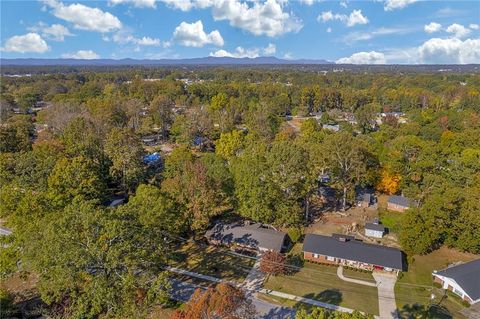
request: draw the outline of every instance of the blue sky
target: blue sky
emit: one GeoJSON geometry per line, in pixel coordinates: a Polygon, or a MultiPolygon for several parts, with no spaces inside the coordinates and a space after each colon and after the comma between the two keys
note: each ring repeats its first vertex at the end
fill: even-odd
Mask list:
{"type": "Polygon", "coordinates": [[[275,56],[288,59],[325,59],[342,63],[480,63],[480,1],[365,0],[335,1],[299,0],[131,0],[75,1],[46,0],[40,1],[1,1],[1,56],[5,58],[29,57],[44,58],[183,58],[213,56],[251,57],[262,56],[275,56]]]}

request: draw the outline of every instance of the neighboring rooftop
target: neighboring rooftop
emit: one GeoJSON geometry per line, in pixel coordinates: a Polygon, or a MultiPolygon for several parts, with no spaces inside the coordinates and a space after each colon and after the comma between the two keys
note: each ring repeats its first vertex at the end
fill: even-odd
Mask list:
{"type": "Polygon", "coordinates": [[[410,199],[403,196],[393,195],[391,196],[389,196],[388,202],[393,204],[405,207],[409,207],[414,205],[416,203],[410,199]]]}
{"type": "Polygon", "coordinates": [[[224,244],[229,245],[235,243],[257,249],[263,249],[281,251],[284,245],[286,234],[263,225],[259,223],[249,224],[240,223],[232,224],[226,224],[218,223],[211,229],[206,232],[205,236],[209,239],[222,242],[224,244]]]}
{"type": "Polygon", "coordinates": [[[355,237],[348,236],[334,235],[331,237],[314,234],[307,234],[304,241],[303,251],[333,257],[367,263],[373,265],[401,270],[405,270],[403,255],[401,251],[394,248],[377,245],[367,244],[351,238],[355,237]]]}
{"type": "Polygon", "coordinates": [[[444,269],[435,273],[438,275],[446,277],[451,278],[457,282],[468,295],[474,300],[480,299],[480,259],[478,259],[473,261],[461,264],[444,269]]]}
{"type": "Polygon", "coordinates": [[[376,231],[380,231],[384,232],[385,231],[385,227],[383,225],[376,223],[366,223],[365,225],[365,229],[375,230],[376,231]]]}

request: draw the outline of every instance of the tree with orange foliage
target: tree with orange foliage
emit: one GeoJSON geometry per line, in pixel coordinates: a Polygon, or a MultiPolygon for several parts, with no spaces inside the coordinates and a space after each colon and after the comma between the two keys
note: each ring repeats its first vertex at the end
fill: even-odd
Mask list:
{"type": "Polygon", "coordinates": [[[376,186],[376,189],[381,192],[385,193],[389,195],[394,194],[398,191],[401,178],[400,174],[396,173],[392,173],[387,170],[388,169],[383,169],[381,173],[381,178],[379,182],[376,186]]]}
{"type": "Polygon", "coordinates": [[[285,273],[285,260],[286,260],[284,255],[280,253],[272,251],[266,251],[262,256],[260,263],[260,270],[264,273],[276,276],[277,275],[285,273]]]}
{"type": "Polygon", "coordinates": [[[245,295],[243,291],[226,283],[220,283],[215,287],[211,287],[205,290],[197,289],[185,305],[184,310],[178,310],[172,315],[170,319],[225,319],[251,319],[255,318],[255,310],[250,301],[245,295]]]}

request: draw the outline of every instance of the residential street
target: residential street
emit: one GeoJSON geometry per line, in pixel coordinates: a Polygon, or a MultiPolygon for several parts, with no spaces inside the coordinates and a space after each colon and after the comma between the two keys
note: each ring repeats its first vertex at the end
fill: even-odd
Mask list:
{"type": "MultiPolygon", "coordinates": [[[[293,319],[295,316],[295,310],[291,308],[278,306],[258,299],[252,296],[251,295],[252,304],[254,305],[258,315],[256,318],[267,319],[293,319]]],[[[183,282],[179,280],[175,279],[171,279],[172,288],[170,294],[173,299],[184,302],[188,301],[193,293],[197,288],[205,288],[200,286],[189,283],[183,282]]]]}

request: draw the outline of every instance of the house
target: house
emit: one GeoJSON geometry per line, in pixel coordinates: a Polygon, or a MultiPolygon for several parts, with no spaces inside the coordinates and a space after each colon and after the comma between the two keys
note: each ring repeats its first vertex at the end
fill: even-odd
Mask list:
{"type": "Polygon", "coordinates": [[[341,131],[340,130],[340,125],[338,124],[323,124],[322,128],[328,130],[335,132],[341,131]]]}
{"type": "Polygon", "coordinates": [[[237,245],[243,248],[250,250],[263,252],[264,251],[270,251],[283,252],[287,247],[289,243],[287,234],[258,223],[251,224],[247,222],[248,223],[241,223],[225,224],[221,223],[217,224],[211,229],[206,232],[205,236],[210,243],[218,245],[220,244],[228,246],[237,245]]]}
{"type": "Polygon", "coordinates": [[[442,285],[443,288],[451,291],[459,296],[464,300],[471,304],[480,303],[480,259],[478,259],[473,261],[453,266],[439,271],[435,271],[432,273],[434,281],[442,285]]]}
{"type": "Polygon", "coordinates": [[[394,248],[370,244],[357,240],[352,236],[334,234],[330,237],[316,234],[306,234],[303,246],[304,259],[309,261],[328,264],[341,265],[369,270],[383,270],[396,273],[405,269],[403,253],[399,250],[394,248]]]}
{"type": "Polygon", "coordinates": [[[391,195],[393,196],[389,196],[389,198],[387,202],[387,209],[390,210],[394,211],[403,212],[407,209],[413,206],[417,206],[417,203],[414,201],[405,197],[396,195],[391,195]]]}
{"type": "Polygon", "coordinates": [[[366,223],[365,226],[365,235],[369,237],[380,238],[382,238],[385,232],[385,227],[379,223],[378,219],[376,219],[371,223],[366,223]]]}

